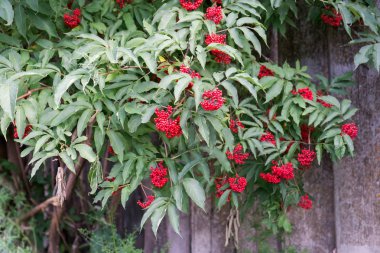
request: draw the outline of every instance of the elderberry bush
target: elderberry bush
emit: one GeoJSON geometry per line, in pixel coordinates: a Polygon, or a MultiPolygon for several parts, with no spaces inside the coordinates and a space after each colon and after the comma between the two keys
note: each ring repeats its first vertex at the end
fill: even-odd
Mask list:
{"type": "MultiPolygon", "coordinates": [[[[321,162],[323,154],[335,161],[354,153],[353,141],[358,134],[358,128],[351,119],[357,111],[348,99],[340,100],[333,95],[342,93],[351,82],[350,73],[330,81],[321,76],[312,78],[298,61],[293,67],[286,63],[281,66],[262,60],[262,49],[267,43],[268,20],[280,21],[276,18],[285,2],[273,7],[272,1],[238,0],[175,0],[165,1],[121,0],[67,1],[43,1],[38,5],[2,0],[0,7],[0,17],[6,21],[0,41],[0,107],[1,131],[6,137],[8,128],[14,128],[14,137],[22,147],[22,156],[29,158],[31,177],[44,177],[41,169],[48,159],[58,159],[65,173],[85,173],[77,168],[84,160],[91,165],[88,177],[95,204],[105,207],[110,197],[120,196],[121,203],[124,207],[130,195],[140,186],[146,194],[146,200],[135,203],[146,210],[142,220],[142,226],[150,217],[154,234],[166,213],[175,231],[179,233],[179,212],[188,212],[190,201],[204,210],[208,198],[217,197],[217,208],[234,208],[238,210],[251,208],[260,193],[264,209],[268,206],[285,213],[289,206],[298,206],[305,209],[312,208],[312,192],[306,193],[303,189],[303,174],[321,162]],[[100,162],[105,159],[111,162],[112,168],[108,174],[100,162]]],[[[319,8],[318,18],[328,25],[336,27],[343,26],[348,31],[348,21],[353,22],[363,15],[377,15],[370,11],[354,12],[354,6],[362,7],[359,2],[337,1],[328,4],[317,1],[314,7],[319,8]],[[348,9],[347,5],[352,6],[350,19],[340,13],[348,9]]],[[[374,30],[372,19],[364,19],[364,24],[374,30]]],[[[286,18],[294,18],[290,13],[286,18]]]]}

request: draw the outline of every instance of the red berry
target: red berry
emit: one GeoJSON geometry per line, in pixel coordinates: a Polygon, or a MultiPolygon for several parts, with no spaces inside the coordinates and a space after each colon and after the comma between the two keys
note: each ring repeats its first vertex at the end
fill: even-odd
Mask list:
{"type": "Polygon", "coordinates": [[[173,110],[171,106],[167,106],[167,111],[163,110],[159,110],[158,107],[155,111],[156,116],[157,114],[157,118],[154,119],[156,126],[157,130],[160,131],[165,132],[165,134],[168,138],[172,138],[177,137],[182,135],[182,130],[180,124],[180,116],[179,116],[175,119],[170,118],[172,114],[173,110]]]}
{"type": "Polygon", "coordinates": [[[215,7],[211,7],[207,8],[205,16],[205,19],[213,21],[215,24],[219,24],[223,18],[223,14],[222,7],[218,6],[213,6],[215,7]]]}
{"type": "Polygon", "coordinates": [[[299,201],[298,206],[302,208],[307,210],[312,208],[312,201],[306,193],[303,197],[302,195],[299,201]]]}
{"type": "Polygon", "coordinates": [[[140,207],[144,209],[150,206],[151,204],[155,199],[155,197],[151,195],[149,195],[148,197],[147,195],[147,200],[145,202],[137,201],[137,203],[140,207]]]}
{"type": "Polygon", "coordinates": [[[163,166],[163,162],[159,162],[157,167],[153,168],[153,167],[150,168],[151,172],[150,176],[152,184],[158,188],[160,188],[164,187],[167,182],[169,181],[167,177],[168,173],[168,169],[167,168],[163,166]]]}
{"type": "Polygon", "coordinates": [[[216,88],[212,90],[208,90],[203,93],[202,98],[204,99],[200,104],[203,109],[207,111],[213,111],[217,110],[222,107],[225,101],[225,100],[222,96],[222,91],[217,88],[216,88]]]}
{"type": "Polygon", "coordinates": [[[232,153],[228,150],[227,150],[226,154],[228,159],[231,160],[235,161],[236,164],[245,164],[245,160],[248,159],[249,155],[249,153],[243,153],[243,148],[241,144],[237,144],[234,149],[232,153]]]}
{"type": "Polygon", "coordinates": [[[236,174],[236,178],[234,177],[230,177],[228,180],[228,182],[232,191],[239,193],[243,192],[245,190],[247,183],[247,181],[245,177],[241,177],[237,175],[236,174]]]}
{"type": "Polygon", "coordinates": [[[316,153],[314,151],[306,149],[304,149],[300,151],[302,152],[300,154],[299,152],[297,159],[301,165],[305,167],[309,167],[312,163],[316,157],[316,153]]]}
{"type": "Polygon", "coordinates": [[[274,72],[265,66],[263,65],[261,65],[260,68],[258,76],[259,80],[260,79],[266,76],[274,76],[274,72]]]}
{"type": "Polygon", "coordinates": [[[275,138],[273,134],[269,132],[267,132],[263,134],[260,139],[261,142],[269,142],[273,144],[274,146],[276,143],[275,138]]]}
{"type": "Polygon", "coordinates": [[[352,140],[353,139],[356,138],[358,133],[358,128],[355,123],[349,123],[342,125],[341,129],[342,133],[342,134],[346,134],[350,136],[352,140]]]}
{"type": "Polygon", "coordinates": [[[180,0],[180,3],[182,7],[188,11],[191,11],[196,9],[199,8],[203,1],[204,0],[180,0]]]}

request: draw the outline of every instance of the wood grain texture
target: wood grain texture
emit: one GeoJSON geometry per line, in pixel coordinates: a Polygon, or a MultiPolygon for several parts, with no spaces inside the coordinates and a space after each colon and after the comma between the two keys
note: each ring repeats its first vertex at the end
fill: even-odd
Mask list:
{"type": "MultiPolygon", "coordinates": [[[[294,225],[292,234],[286,237],[285,246],[294,245],[298,250],[307,249],[309,253],[331,253],[335,247],[334,198],[334,189],[333,172],[331,164],[328,160],[322,163],[321,166],[312,168],[304,174],[305,189],[314,199],[313,209],[308,211],[296,207],[290,210],[289,215],[290,219],[294,225]]],[[[299,59],[302,65],[308,66],[308,73],[312,74],[318,74],[329,75],[329,57],[327,33],[320,26],[316,27],[306,21],[307,11],[300,12],[300,17],[297,23],[297,30],[289,28],[286,38],[279,37],[279,55],[280,63],[285,61],[294,66],[295,61],[299,59]]],[[[306,9],[301,2],[299,10],[306,9]]]]}
{"type": "MultiPolygon", "coordinates": [[[[377,72],[364,66],[360,66],[355,72],[354,78],[357,83],[354,87],[350,89],[348,97],[359,110],[353,120],[359,126],[359,135],[354,141],[356,153],[354,157],[345,159],[334,165],[335,204],[336,216],[336,221],[337,247],[338,253],[380,253],[380,199],[376,196],[380,191],[380,172],[379,168],[380,162],[380,145],[378,141],[380,137],[380,79],[377,72]]],[[[344,33],[338,33],[333,30],[329,30],[330,45],[330,71],[332,76],[340,75],[354,68],[353,63],[353,57],[358,48],[344,46],[349,39],[344,33]]]]}

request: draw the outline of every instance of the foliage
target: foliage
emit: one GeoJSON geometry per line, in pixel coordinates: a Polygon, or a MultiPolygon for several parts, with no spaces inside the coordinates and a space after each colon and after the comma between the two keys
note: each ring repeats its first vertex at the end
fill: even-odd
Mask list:
{"type": "MultiPolygon", "coordinates": [[[[78,229],[84,238],[89,242],[90,248],[88,252],[93,253],[112,253],[116,252],[135,253],[142,253],[142,250],[136,249],[134,243],[135,245],[135,236],[132,234],[128,235],[127,238],[121,238],[117,233],[115,226],[107,223],[103,221],[103,222],[100,221],[100,224],[97,229],[88,230],[86,229],[78,229]]],[[[99,220],[96,220],[98,224],[99,220]]]]}
{"type": "MultiPolygon", "coordinates": [[[[70,31],[63,23],[62,14],[69,12],[62,0],[13,2],[6,0],[0,3],[0,17],[5,20],[1,36],[0,83],[1,130],[5,136],[9,126],[14,123],[19,143],[23,146],[22,157],[31,156],[31,177],[44,177],[40,169],[49,158],[57,158],[68,173],[77,173],[76,165],[82,158],[91,164],[88,176],[94,200],[104,207],[110,197],[120,192],[122,206],[137,187],[150,188],[141,184],[156,167],[166,171],[157,177],[167,177],[169,182],[149,190],[156,197],[142,218],[142,226],[150,217],[154,234],[166,213],[175,231],[179,233],[179,211],[187,212],[190,200],[204,210],[206,197],[220,193],[218,209],[227,204],[243,209],[251,208],[257,199],[267,211],[273,209],[275,220],[263,220],[267,226],[289,230],[289,225],[284,214],[289,206],[295,206],[305,193],[302,187],[302,175],[309,167],[300,160],[303,150],[315,151],[319,164],[325,152],[335,161],[354,153],[353,136],[341,131],[342,125],[350,121],[356,110],[347,99],[341,101],[332,95],[342,93],[351,83],[349,74],[330,80],[320,76],[321,85],[315,84],[306,67],[297,62],[294,67],[261,61],[262,49],[267,43],[266,32],[272,22],[284,34],[284,23],[292,24],[297,15],[296,7],[292,1],[227,0],[222,1],[224,20],[218,25],[204,17],[205,10],[213,4],[208,0],[196,11],[186,11],[177,0],[151,2],[136,0],[120,9],[113,0],[75,1],[73,8],[80,8],[82,17],[80,25],[70,31]],[[293,177],[276,178],[281,182],[269,184],[263,175],[291,163],[293,177]],[[207,91],[218,90],[224,94],[218,98],[222,107],[211,110],[204,107],[207,91]],[[103,156],[114,164],[109,174],[104,176],[101,160],[103,156]],[[173,109],[163,121],[168,125],[158,126],[159,112],[164,114],[173,109]],[[210,34],[228,37],[217,41],[205,42],[210,34]],[[232,120],[238,120],[245,127],[231,128],[232,120]],[[182,130],[173,138],[167,134],[175,128],[182,130]],[[259,76],[263,67],[268,68],[266,76],[259,76]],[[32,127],[31,132],[24,132],[28,125],[32,127]],[[245,179],[236,184],[235,177],[245,179]],[[240,158],[248,153],[250,158],[240,158]]],[[[371,8],[363,8],[364,2],[322,2],[337,8],[342,14],[346,31],[350,32],[349,25],[361,18],[371,32],[376,33],[378,23],[371,8]]]]}

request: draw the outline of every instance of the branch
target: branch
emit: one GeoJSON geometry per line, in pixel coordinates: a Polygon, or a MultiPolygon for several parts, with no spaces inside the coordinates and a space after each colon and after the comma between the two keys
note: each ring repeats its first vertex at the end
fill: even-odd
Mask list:
{"type": "Polygon", "coordinates": [[[52,87],[39,87],[41,88],[37,88],[30,90],[28,90],[28,92],[17,98],[17,101],[28,97],[33,93],[38,91],[46,89],[50,89],[52,87]]]}
{"type": "Polygon", "coordinates": [[[20,223],[26,220],[27,220],[38,213],[39,211],[43,211],[46,208],[51,204],[53,204],[53,205],[58,202],[58,196],[54,196],[48,199],[36,206],[24,215],[17,220],[17,223],[20,223]]]}

